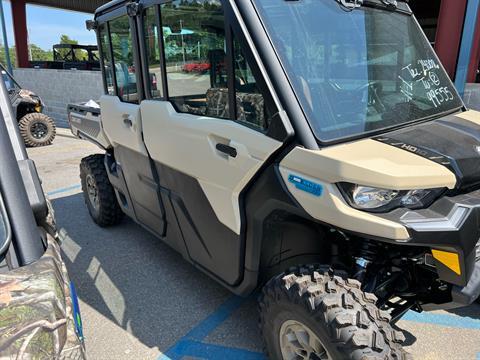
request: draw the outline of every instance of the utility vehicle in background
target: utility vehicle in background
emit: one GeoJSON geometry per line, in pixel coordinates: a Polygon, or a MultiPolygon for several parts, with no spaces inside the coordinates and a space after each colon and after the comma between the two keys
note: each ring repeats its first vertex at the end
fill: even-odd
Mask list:
{"type": "Polygon", "coordinates": [[[12,74],[9,73],[1,63],[0,70],[2,74],[2,78],[7,88],[14,115],[17,120],[21,135],[27,147],[36,147],[50,145],[53,141],[56,135],[56,128],[54,120],[50,117],[42,113],[44,105],[40,97],[33,92],[29,90],[22,89],[20,85],[17,83],[12,74]]]}
{"type": "Polygon", "coordinates": [[[2,79],[0,85],[0,197],[0,359],[85,359],[85,351],[78,302],[73,284],[70,282],[65,264],[62,260],[53,211],[44,193],[33,161],[28,158],[9,99],[9,94],[2,79]]]}
{"type": "Polygon", "coordinates": [[[87,209],[100,227],[117,224],[126,214],[182,254],[185,259],[236,294],[246,295],[263,286],[259,300],[260,322],[268,356],[273,359],[405,359],[409,356],[402,347],[404,335],[391,326],[409,310],[417,312],[470,305],[480,293],[479,225],[480,205],[480,113],[467,110],[405,1],[383,0],[265,0],[129,1],[115,0],[99,8],[88,27],[97,30],[105,88],[99,108],[71,104],[68,115],[73,134],[96,143],[104,152],[83,158],[79,169],[87,209]],[[210,63],[209,72],[184,72],[181,64],[210,63]],[[135,77],[118,75],[116,68],[132,69],[135,77]],[[163,32],[165,28],[189,35],[173,37],[163,32]],[[179,54],[168,48],[197,49],[179,54]],[[156,92],[152,88],[150,73],[156,74],[156,92]]]}
{"type": "Polygon", "coordinates": [[[80,70],[99,71],[98,47],[94,45],[64,44],[57,44],[52,46],[53,57],[53,61],[30,61],[30,66],[34,68],[60,69],[69,70],[80,70]]]}
{"type": "Polygon", "coordinates": [[[94,45],[63,44],[57,44],[53,46],[53,52],[54,62],[58,62],[63,63],[63,68],[66,69],[89,70],[99,70],[98,46],[94,45]]]}

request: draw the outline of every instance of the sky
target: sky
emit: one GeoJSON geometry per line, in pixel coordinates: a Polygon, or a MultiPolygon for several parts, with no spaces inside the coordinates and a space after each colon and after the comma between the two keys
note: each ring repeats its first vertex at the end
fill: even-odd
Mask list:
{"type": "MultiPolygon", "coordinates": [[[[85,21],[93,18],[93,14],[88,14],[77,12],[61,10],[46,7],[31,5],[27,5],[27,23],[29,38],[29,42],[37,45],[45,50],[51,49],[53,45],[59,43],[60,35],[65,34],[74,40],[78,40],[81,45],[96,45],[96,39],[94,31],[87,31],[85,25],[85,21]]],[[[13,25],[12,22],[10,1],[3,1],[3,4],[5,16],[9,46],[14,45],[13,25]]],[[[0,35],[0,41],[3,45],[3,39],[0,35]]]]}

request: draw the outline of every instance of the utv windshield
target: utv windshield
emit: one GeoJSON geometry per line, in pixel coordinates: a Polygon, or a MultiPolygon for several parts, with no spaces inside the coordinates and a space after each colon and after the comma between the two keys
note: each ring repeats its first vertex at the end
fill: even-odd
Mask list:
{"type": "Polygon", "coordinates": [[[344,7],[334,0],[254,0],[255,4],[283,66],[315,134],[320,141],[327,142],[374,132],[437,115],[460,108],[463,104],[452,84],[414,18],[408,14],[364,6],[352,10],[344,7]]]}

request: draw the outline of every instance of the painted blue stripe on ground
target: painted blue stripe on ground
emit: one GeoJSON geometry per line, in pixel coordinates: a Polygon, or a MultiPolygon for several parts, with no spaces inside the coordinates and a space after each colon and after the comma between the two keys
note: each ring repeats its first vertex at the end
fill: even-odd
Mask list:
{"type": "Polygon", "coordinates": [[[217,327],[223,322],[236,310],[244,303],[246,299],[236,296],[231,296],[228,300],[223,303],[217,310],[196,326],[188,333],[182,338],[185,339],[201,341],[207,336],[217,327]]]}
{"type": "Polygon", "coordinates": [[[54,195],[70,191],[80,189],[81,185],[79,184],[71,186],[63,188],[62,188],[55,190],[52,191],[47,193],[47,195],[51,196],[54,195]]]}
{"type": "Polygon", "coordinates": [[[180,345],[187,341],[192,341],[200,342],[206,337],[230,316],[236,310],[247,300],[237,296],[231,296],[215,311],[193,328],[175,344],[162,355],[157,360],[179,359],[183,356],[179,351],[180,345]]]}
{"type": "Polygon", "coordinates": [[[215,360],[266,360],[266,357],[262,353],[250,351],[242,349],[232,348],[219,345],[207,344],[196,341],[188,340],[183,340],[178,343],[175,348],[175,352],[167,356],[160,357],[161,360],[175,360],[182,359],[182,357],[188,356],[202,359],[215,360]]]}
{"type": "Polygon", "coordinates": [[[477,360],[480,360],[480,353],[478,353],[477,356],[477,360]]]}
{"type": "Polygon", "coordinates": [[[409,311],[403,316],[401,320],[405,320],[414,322],[431,324],[450,327],[469,329],[473,329],[480,330],[480,320],[468,317],[458,316],[447,314],[438,314],[425,312],[420,314],[412,311],[409,311]]]}

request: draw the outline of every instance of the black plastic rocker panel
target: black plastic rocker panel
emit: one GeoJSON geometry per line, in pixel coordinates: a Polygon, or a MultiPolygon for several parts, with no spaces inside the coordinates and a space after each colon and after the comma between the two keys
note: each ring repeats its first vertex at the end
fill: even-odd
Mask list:
{"type": "Polygon", "coordinates": [[[189,260],[195,264],[203,268],[227,285],[235,287],[243,278],[243,249],[241,237],[219,221],[200,185],[196,179],[157,162],[155,164],[160,180],[160,187],[164,190],[169,190],[169,194],[181,232],[187,248],[189,260]]]}
{"type": "Polygon", "coordinates": [[[149,158],[146,156],[123,146],[118,146],[114,149],[116,162],[121,164],[123,176],[130,196],[137,221],[143,224],[160,236],[164,236],[166,223],[163,204],[159,201],[157,185],[154,178],[149,158]]]}

